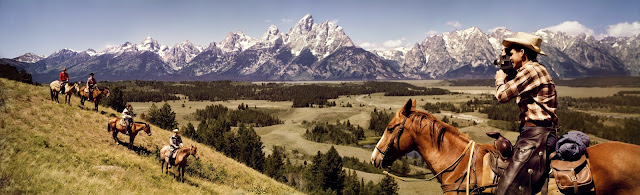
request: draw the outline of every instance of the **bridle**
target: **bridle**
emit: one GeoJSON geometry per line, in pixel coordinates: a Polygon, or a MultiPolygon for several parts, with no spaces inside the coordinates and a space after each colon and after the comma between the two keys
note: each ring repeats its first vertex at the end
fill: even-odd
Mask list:
{"type": "Polygon", "coordinates": [[[375,148],[382,154],[381,162],[385,160],[384,159],[394,143],[394,142],[397,143],[398,147],[399,150],[400,146],[400,138],[404,130],[404,127],[406,122],[409,117],[406,117],[401,124],[398,124],[392,127],[393,128],[388,128],[385,130],[393,134],[393,132],[397,126],[401,126],[399,127],[399,131],[396,137],[392,139],[391,138],[392,142],[386,146],[388,147],[383,151],[376,146],[375,148]]]}
{"type": "MultiPolygon", "coordinates": [[[[470,152],[469,161],[466,168],[466,194],[469,194],[471,168],[472,164],[473,155],[475,151],[475,147],[476,143],[472,140],[470,140],[463,151],[461,155],[450,165],[446,168],[436,174],[432,177],[427,179],[416,179],[408,180],[404,178],[400,177],[388,172],[389,171],[384,171],[384,173],[392,177],[399,179],[403,181],[430,181],[436,178],[441,175],[445,172],[449,172],[451,168],[457,167],[460,162],[464,156],[466,156],[467,152],[470,152]]],[[[383,162],[386,155],[389,151],[394,142],[397,142],[398,150],[400,147],[400,138],[404,130],[404,126],[406,122],[409,117],[407,116],[402,123],[386,129],[388,132],[392,133],[398,125],[400,125],[399,130],[397,137],[393,138],[391,143],[387,145],[387,148],[383,151],[376,146],[375,148],[382,154],[381,163],[383,162]]],[[[480,191],[484,190],[484,188],[480,188],[476,189],[474,188],[471,192],[481,189],[480,191]]],[[[445,193],[453,191],[459,191],[457,190],[452,190],[448,191],[445,191],[445,193]]]]}

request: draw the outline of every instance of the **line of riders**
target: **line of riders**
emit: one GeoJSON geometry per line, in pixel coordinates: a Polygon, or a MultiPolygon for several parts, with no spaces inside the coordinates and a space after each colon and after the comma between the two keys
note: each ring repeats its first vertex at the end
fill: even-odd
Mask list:
{"type": "MultiPolygon", "coordinates": [[[[170,150],[168,168],[171,168],[171,165],[175,163],[175,159],[176,155],[175,151],[183,147],[182,139],[178,133],[178,129],[173,129],[174,135],[170,139],[170,150]]],[[[134,114],[131,105],[127,104],[122,112],[122,122],[126,129],[125,133],[127,136],[131,134],[132,127],[134,123],[133,118],[134,114]]],[[[60,87],[60,94],[65,94],[65,87],[69,82],[69,76],[64,67],[59,75],[60,87]]],[[[97,82],[94,76],[94,73],[90,73],[86,83],[86,87],[88,94],[92,94],[95,89],[97,89],[97,82]]],[[[88,95],[89,101],[93,101],[93,95],[88,95]]]]}

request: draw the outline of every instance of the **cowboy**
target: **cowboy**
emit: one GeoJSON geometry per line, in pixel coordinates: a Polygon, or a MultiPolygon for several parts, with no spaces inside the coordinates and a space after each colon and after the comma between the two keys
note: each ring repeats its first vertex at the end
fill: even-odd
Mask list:
{"type": "Polygon", "coordinates": [[[62,95],[65,91],[65,86],[68,82],[69,81],[69,77],[67,73],[66,72],[66,68],[63,67],[62,71],[59,76],[60,86],[60,92],[62,95]]]}
{"type": "Polygon", "coordinates": [[[127,128],[126,135],[129,135],[131,132],[131,128],[133,123],[133,119],[132,116],[133,112],[130,104],[127,104],[122,113],[122,117],[125,123],[127,128]]]}
{"type": "Polygon", "coordinates": [[[87,86],[86,86],[89,92],[88,94],[90,102],[91,101],[93,100],[93,93],[94,87],[98,86],[97,85],[97,83],[94,77],[94,73],[90,73],[90,76],[87,81],[87,86]]]}
{"type": "Polygon", "coordinates": [[[178,133],[179,130],[177,128],[173,130],[174,134],[171,138],[170,136],[170,146],[171,146],[169,158],[169,162],[168,166],[170,169],[171,165],[172,164],[173,164],[175,160],[174,152],[178,149],[184,146],[183,145],[181,138],[181,137],[178,133]]]}
{"type": "Polygon", "coordinates": [[[502,43],[505,48],[503,55],[508,55],[517,73],[512,80],[506,80],[507,75],[501,70],[497,71],[495,77],[496,92],[495,96],[499,102],[505,103],[515,98],[520,110],[520,134],[515,144],[512,160],[506,169],[504,175],[498,182],[497,194],[535,194],[543,188],[545,193],[549,170],[549,153],[555,149],[556,135],[555,127],[559,122],[556,114],[557,102],[557,96],[554,82],[546,68],[537,61],[537,54],[546,55],[540,48],[543,39],[531,34],[519,32],[512,38],[506,38],[502,43]]]}

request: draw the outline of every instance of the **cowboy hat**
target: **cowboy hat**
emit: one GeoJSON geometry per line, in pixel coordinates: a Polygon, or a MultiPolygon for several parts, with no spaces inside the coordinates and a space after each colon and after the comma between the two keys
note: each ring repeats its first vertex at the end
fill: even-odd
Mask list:
{"type": "Polygon", "coordinates": [[[90,75],[94,75],[94,73],[90,73],[90,75]]]}
{"type": "Polygon", "coordinates": [[[172,131],[177,133],[179,130],[177,129],[175,129],[172,131]]]}
{"type": "Polygon", "coordinates": [[[516,36],[511,38],[505,38],[502,43],[507,48],[514,44],[520,45],[525,47],[531,49],[531,50],[543,55],[546,55],[540,48],[542,41],[542,39],[538,36],[522,32],[518,32],[516,36]]]}

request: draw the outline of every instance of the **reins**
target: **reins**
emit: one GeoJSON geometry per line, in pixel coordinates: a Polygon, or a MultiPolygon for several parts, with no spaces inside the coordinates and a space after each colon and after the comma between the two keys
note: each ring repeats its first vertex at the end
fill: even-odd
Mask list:
{"type": "MultiPolygon", "coordinates": [[[[473,155],[473,148],[475,148],[475,143],[472,139],[467,145],[461,155],[449,166],[436,174],[432,177],[427,179],[409,178],[398,176],[387,171],[384,171],[383,173],[399,180],[408,182],[423,181],[430,181],[436,178],[456,165],[457,165],[466,154],[469,150],[471,147],[472,149],[471,155],[473,155]]],[[[467,168],[469,171],[470,167],[470,162],[467,168]]]]}

